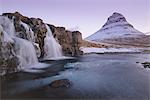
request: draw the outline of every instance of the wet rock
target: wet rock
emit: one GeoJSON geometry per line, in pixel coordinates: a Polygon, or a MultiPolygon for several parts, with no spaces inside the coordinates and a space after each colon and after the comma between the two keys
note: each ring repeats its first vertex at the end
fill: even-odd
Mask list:
{"type": "MultiPolygon", "coordinates": [[[[2,16],[6,16],[10,19],[13,20],[15,29],[15,34],[16,36],[27,40],[32,41],[36,51],[38,58],[42,58],[44,55],[44,40],[46,36],[47,29],[45,24],[42,19],[38,18],[30,18],[19,13],[19,12],[16,12],[12,13],[3,13],[2,16]]],[[[49,25],[50,29],[51,28],[54,38],[58,41],[62,48],[63,52],[63,54],[68,55],[74,56],[82,54],[83,52],[79,49],[81,45],[82,41],[82,36],[80,32],[78,31],[76,31],[72,32],[67,30],[63,27],[56,27],[52,25],[49,25]]],[[[4,42],[3,37],[3,30],[1,26],[0,29],[0,73],[11,72],[9,71],[13,72],[13,70],[16,70],[19,63],[18,59],[14,53],[16,52],[15,43],[7,42],[4,42]]],[[[15,40],[13,41],[15,42],[15,40]]]]}
{"type": "Polygon", "coordinates": [[[44,21],[39,18],[29,18],[20,14],[19,12],[14,12],[16,13],[4,13],[1,15],[6,16],[11,19],[14,19],[14,23],[15,29],[17,34],[16,35],[21,38],[28,40],[29,40],[28,35],[28,34],[32,34],[31,33],[27,33],[25,29],[20,23],[20,21],[21,21],[26,24],[30,26],[30,27],[34,33],[35,39],[35,43],[38,43],[41,50],[41,57],[43,57],[44,53],[44,39],[46,36],[46,34],[47,30],[44,21]]]}
{"type": "Polygon", "coordinates": [[[41,50],[41,57],[45,56],[44,55],[44,38],[45,40],[47,30],[44,22],[42,22],[44,21],[38,18],[31,18],[31,22],[32,22],[30,25],[30,26],[32,29],[34,33],[36,38],[35,37],[35,42],[38,43],[41,50]]]}
{"type": "MultiPolygon", "coordinates": [[[[35,43],[38,43],[41,51],[41,56],[39,57],[43,57],[44,55],[44,38],[45,40],[47,30],[45,24],[42,19],[38,18],[29,18],[20,14],[19,12],[14,12],[16,13],[3,13],[3,16],[8,16],[8,18],[13,19],[14,19],[14,23],[16,32],[18,37],[28,40],[28,33],[26,31],[22,25],[20,25],[20,21],[21,21],[26,24],[29,25],[34,33],[35,39],[35,43]]],[[[78,31],[74,31],[72,32],[65,29],[65,27],[56,27],[53,25],[48,24],[48,25],[51,29],[54,37],[59,43],[62,47],[63,53],[67,56],[74,56],[83,54],[83,53],[80,49],[82,42],[82,34],[78,31]]]]}
{"type": "Polygon", "coordinates": [[[5,13],[1,14],[4,16],[8,16],[8,18],[13,19],[14,17],[14,21],[19,21],[20,20],[24,22],[25,23],[29,24],[30,22],[30,18],[27,17],[22,15],[18,12],[13,12],[15,13],[5,13]]]}
{"type": "Polygon", "coordinates": [[[69,88],[72,84],[72,82],[70,80],[66,79],[59,79],[61,80],[56,80],[51,83],[50,82],[50,87],[53,88],[69,88]]]}
{"type": "Polygon", "coordinates": [[[14,43],[9,41],[4,41],[4,36],[2,31],[0,31],[0,75],[5,75],[3,74],[15,72],[17,71],[17,67],[19,64],[18,58],[17,58],[15,54],[14,56],[14,43]]]}
{"type": "Polygon", "coordinates": [[[143,68],[150,68],[150,62],[145,62],[141,64],[145,67],[143,68]]]}

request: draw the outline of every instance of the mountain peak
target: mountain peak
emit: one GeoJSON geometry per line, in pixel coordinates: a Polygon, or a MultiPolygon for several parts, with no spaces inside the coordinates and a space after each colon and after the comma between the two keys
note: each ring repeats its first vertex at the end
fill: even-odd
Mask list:
{"type": "MultiPolygon", "coordinates": [[[[127,21],[125,17],[121,14],[116,12],[114,12],[109,18],[108,16],[107,22],[102,26],[104,27],[111,24],[118,23],[127,23],[127,21]]],[[[131,26],[132,26],[132,25],[131,24],[131,26]]]]}
{"type": "Polygon", "coordinates": [[[119,16],[123,16],[121,13],[115,12],[111,15],[114,16],[115,15],[119,16]]]}
{"type": "Polygon", "coordinates": [[[127,22],[126,18],[121,14],[116,12],[115,12],[109,17],[108,17],[107,21],[102,27],[102,28],[95,33],[88,37],[86,38],[89,40],[101,40],[115,38],[133,37],[139,35],[144,35],[143,33],[135,29],[131,24],[127,22]]]}
{"type": "Polygon", "coordinates": [[[108,19],[108,21],[126,21],[125,17],[120,13],[114,12],[108,19]]]}

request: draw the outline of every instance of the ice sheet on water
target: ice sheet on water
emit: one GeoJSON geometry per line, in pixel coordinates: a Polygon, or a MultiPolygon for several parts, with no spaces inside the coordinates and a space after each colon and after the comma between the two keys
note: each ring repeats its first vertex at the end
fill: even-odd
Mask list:
{"type": "Polygon", "coordinates": [[[51,64],[42,63],[38,63],[33,65],[29,68],[40,69],[46,68],[51,66],[49,65],[51,64]]]}
{"type": "Polygon", "coordinates": [[[27,65],[30,67],[24,67],[26,68],[22,69],[23,72],[36,73],[40,73],[45,71],[43,69],[50,67],[50,64],[42,63],[38,63],[33,65],[27,65]]]}
{"type": "MultiPolygon", "coordinates": [[[[103,67],[102,62],[104,65],[104,62],[106,66],[107,64],[108,63],[101,61],[93,61],[92,63],[90,62],[78,62],[72,63],[68,63],[65,65],[63,66],[66,68],[72,68],[85,69],[91,69],[91,70],[95,68],[95,67],[99,67],[99,68],[103,67]],[[94,63],[94,67],[93,65],[94,63]]],[[[111,62],[115,62],[113,61],[108,61],[111,62]]]]}
{"type": "Polygon", "coordinates": [[[44,72],[44,70],[34,69],[26,69],[22,70],[23,72],[34,73],[40,73],[44,72]]]}
{"type": "MultiPolygon", "coordinates": [[[[60,75],[58,75],[59,77],[63,79],[63,78],[67,79],[66,78],[70,80],[70,81],[74,83],[72,89],[75,89],[75,91],[79,91],[83,96],[86,91],[87,94],[87,91],[90,91],[95,93],[98,92],[99,89],[96,87],[99,87],[100,80],[98,79],[102,76],[99,75],[97,70],[92,70],[92,68],[87,70],[86,71],[87,66],[89,63],[87,62],[82,64],[78,62],[78,63],[71,64],[71,63],[67,65],[70,67],[74,66],[75,68],[76,66],[80,67],[78,66],[83,67],[78,70],[68,70],[60,73],[60,75]],[[85,69],[81,69],[85,67],[86,67],[85,69]]],[[[90,93],[86,95],[91,95],[90,93]]],[[[90,65],[89,66],[90,68],[90,65]]]]}
{"type": "Polygon", "coordinates": [[[136,48],[102,48],[88,47],[82,47],[79,49],[85,53],[108,53],[119,52],[117,53],[122,52],[138,52],[140,51],[136,48]]]}
{"type": "Polygon", "coordinates": [[[59,60],[70,59],[74,59],[74,57],[60,56],[62,57],[56,57],[48,58],[44,58],[44,60],[59,60]]]}

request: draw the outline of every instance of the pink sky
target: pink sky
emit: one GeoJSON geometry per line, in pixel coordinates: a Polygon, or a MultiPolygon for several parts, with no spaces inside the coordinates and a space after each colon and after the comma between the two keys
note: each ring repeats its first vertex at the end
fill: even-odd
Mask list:
{"type": "Polygon", "coordinates": [[[101,27],[106,21],[109,16],[114,12],[118,12],[123,14],[126,18],[128,22],[132,24],[135,28],[139,30],[139,31],[146,32],[150,31],[150,0],[0,0],[0,12],[1,14],[5,12],[13,12],[17,11],[23,14],[24,15],[31,17],[38,17],[44,20],[44,22],[56,25],[57,26],[63,26],[67,28],[67,29],[78,30],[82,32],[83,33],[83,37],[86,37],[92,34],[101,28],[101,27]]]}

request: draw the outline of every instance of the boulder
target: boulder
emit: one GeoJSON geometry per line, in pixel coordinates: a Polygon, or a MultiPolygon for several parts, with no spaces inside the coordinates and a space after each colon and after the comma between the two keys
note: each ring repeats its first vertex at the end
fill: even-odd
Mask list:
{"type": "Polygon", "coordinates": [[[50,83],[50,87],[53,88],[68,88],[72,85],[72,81],[71,83],[68,79],[59,79],[61,80],[56,80],[50,83]]]}
{"type": "Polygon", "coordinates": [[[143,68],[150,68],[150,62],[145,62],[141,64],[145,67],[143,68]]]}

